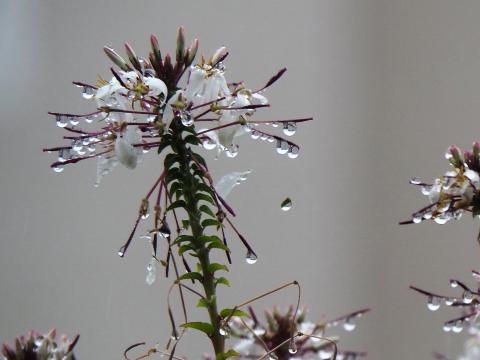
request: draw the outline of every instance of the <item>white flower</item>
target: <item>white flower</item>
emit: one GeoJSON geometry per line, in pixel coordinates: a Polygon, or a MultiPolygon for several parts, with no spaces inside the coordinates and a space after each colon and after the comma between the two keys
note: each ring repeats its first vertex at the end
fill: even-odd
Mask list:
{"type": "Polygon", "coordinates": [[[236,186],[247,180],[248,175],[251,173],[251,169],[243,172],[233,172],[225,175],[219,180],[215,186],[216,191],[224,200],[228,196],[235,186],[236,186]]]}
{"type": "Polygon", "coordinates": [[[135,147],[132,145],[141,143],[142,139],[141,133],[137,126],[128,126],[124,133],[117,136],[112,150],[98,158],[97,163],[97,177],[96,184],[98,185],[101,179],[106,175],[112,171],[115,166],[119,163],[130,169],[134,169],[136,167],[142,156],[142,151],[141,147],[135,147]]]}
{"type": "Polygon", "coordinates": [[[164,95],[160,97],[162,100],[163,105],[163,101],[167,98],[168,91],[167,87],[163,81],[157,78],[153,77],[145,77],[144,80],[144,84],[148,86],[149,90],[148,95],[151,96],[159,96],[160,94],[164,95]]]}

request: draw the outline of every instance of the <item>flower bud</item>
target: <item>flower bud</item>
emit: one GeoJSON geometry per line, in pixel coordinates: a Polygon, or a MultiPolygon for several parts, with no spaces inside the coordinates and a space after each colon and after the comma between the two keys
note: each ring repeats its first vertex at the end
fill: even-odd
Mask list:
{"type": "Polygon", "coordinates": [[[457,146],[453,145],[451,145],[448,150],[449,158],[450,163],[456,168],[462,168],[464,165],[464,159],[461,151],[457,146]]]}
{"type": "Polygon", "coordinates": [[[132,47],[127,43],[125,43],[125,49],[130,62],[136,70],[142,72],[142,67],[141,65],[138,57],[135,53],[132,47]]]}
{"type": "Polygon", "coordinates": [[[184,29],[183,27],[179,27],[177,34],[177,41],[176,56],[176,60],[179,64],[180,63],[182,62],[184,53],[185,45],[184,29]]]}
{"type": "Polygon", "coordinates": [[[199,43],[198,39],[194,39],[192,44],[189,49],[189,55],[187,61],[187,65],[188,65],[192,64],[195,58],[196,54],[198,50],[199,43]]]}
{"type": "Polygon", "coordinates": [[[214,54],[209,62],[213,65],[217,64],[220,61],[227,55],[228,51],[226,47],[220,47],[214,54]]]}
{"type": "Polygon", "coordinates": [[[118,66],[121,70],[126,71],[131,71],[132,69],[122,57],[111,48],[106,46],[105,45],[104,50],[106,54],[114,64],[118,66]]]}

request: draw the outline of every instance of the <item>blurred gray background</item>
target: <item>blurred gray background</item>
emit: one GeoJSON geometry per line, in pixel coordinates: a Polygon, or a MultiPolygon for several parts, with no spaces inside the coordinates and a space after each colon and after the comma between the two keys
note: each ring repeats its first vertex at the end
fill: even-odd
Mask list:
{"type": "MultiPolygon", "coordinates": [[[[123,41],[129,41],[140,54],[148,50],[148,35],[157,33],[162,49],[174,50],[176,27],[185,25],[188,42],[198,36],[203,54],[211,54],[219,45],[229,46],[228,71],[229,80],[244,80],[255,89],[284,65],[289,68],[285,77],[266,93],[273,107],[258,117],[267,119],[314,115],[315,121],[302,126],[293,140],[303,145],[297,161],[277,155],[271,145],[244,137],[238,158],[212,161],[217,178],[228,171],[254,169],[248,181],[233,192],[229,200],[239,213],[236,222],[255,247],[260,259],[254,266],[245,264],[243,247],[231,238],[234,262],[230,276],[233,288],[221,292],[222,305],[228,306],[295,278],[303,285],[302,303],[309,308],[311,320],[336,316],[367,306],[375,311],[361,320],[355,333],[343,335],[343,347],[369,351],[371,360],[430,359],[433,349],[455,357],[466,335],[443,334],[442,322],[456,315],[451,311],[427,312],[424,299],[407,288],[411,284],[450,294],[449,277],[469,279],[469,271],[478,266],[480,250],[475,240],[479,224],[468,217],[444,226],[429,224],[401,227],[396,224],[425,203],[417,189],[407,183],[414,174],[428,180],[441,174],[448,168],[443,153],[451,142],[466,148],[479,137],[480,91],[480,2],[440,0],[380,1],[375,0],[198,2],[126,1],[0,1],[0,80],[2,85],[0,135],[0,339],[9,341],[31,328],[45,331],[54,326],[71,336],[81,333],[78,354],[81,359],[119,359],[125,347],[138,341],[163,342],[169,335],[165,295],[171,280],[159,279],[151,288],[144,283],[149,246],[137,240],[124,260],[115,254],[131,229],[140,200],[158,172],[159,161],[152,152],[135,173],[119,167],[94,189],[95,162],[84,162],[55,175],[48,167],[54,157],[41,153],[41,148],[58,144],[63,133],[46,111],[82,112],[92,108],[70,82],[75,79],[93,83],[97,74],[109,77],[108,62],[101,49],[105,43],[121,50],[123,41]],[[288,195],[295,201],[289,213],[280,212],[279,203],[288,195]]],[[[196,360],[203,351],[210,351],[209,344],[192,332],[178,351],[196,360]]],[[[293,289],[256,304],[256,310],[273,305],[286,306],[296,300],[293,289]]]]}

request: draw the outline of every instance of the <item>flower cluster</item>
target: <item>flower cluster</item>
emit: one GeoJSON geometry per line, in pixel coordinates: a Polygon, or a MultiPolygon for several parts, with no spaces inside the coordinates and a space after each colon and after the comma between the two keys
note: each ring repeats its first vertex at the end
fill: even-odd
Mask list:
{"type": "Polygon", "coordinates": [[[450,146],[446,153],[446,157],[450,162],[452,169],[446,172],[442,177],[438,178],[432,183],[426,183],[414,177],[409,183],[419,186],[423,195],[428,197],[430,204],[412,214],[411,220],[405,221],[399,224],[419,223],[425,220],[432,220],[439,224],[444,224],[453,219],[460,219],[465,211],[470,212],[474,216],[480,215],[480,199],[479,195],[480,183],[480,143],[475,142],[471,151],[461,151],[457,146],[450,146]]]}
{"type": "Polygon", "coordinates": [[[275,348],[274,352],[269,353],[269,358],[281,360],[320,359],[333,359],[335,352],[337,360],[352,360],[361,358],[366,356],[366,352],[340,350],[336,350],[338,340],[338,336],[325,336],[329,329],[341,326],[346,331],[353,331],[356,327],[356,320],[369,311],[368,309],[357,311],[331,320],[314,323],[306,319],[307,310],[299,310],[294,322],[290,321],[294,315],[294,307],[289,307],[286,312],[276,308],[265,311],[266,323],[262,323],[253,310],[249,308],[250,318],[233,317],[230,326],[233,337],[239,339],[234,348],[242,359],[256,359],[275,348]],[[298,334],[295,338],[291,339],[291,334],[298,334]]]}
{"type": "Polygon", "coordinates": [[[51,330],[48,334],[42,335],[36,332],[32,331],[26,336],[19,336],[16,338],[13,346],[4,343],[2,349],[3,360],[75,360],[75,355],[73,354],[73,350],[79,338],[78,334],[73,340],[68,340],[66,336],[62,336],[59,342],[55,341],[56,334],[56,330],[51,330]]]}

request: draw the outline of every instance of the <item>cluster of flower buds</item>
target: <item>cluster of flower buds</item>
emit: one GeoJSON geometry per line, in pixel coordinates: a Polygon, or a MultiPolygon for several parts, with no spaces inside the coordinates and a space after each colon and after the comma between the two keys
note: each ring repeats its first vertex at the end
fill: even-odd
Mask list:
{"type": "Polygon", "coordinates": [[[292,322],[294,307],[290,307],[284,312],[277,308],[265,311],[266,324],[260,322],[258,317],[253,310],[249,308],[250,318],[233,317],[230,322],[231,336],[238,339],[234,349],[242,359],[257,359],[270,350],[277,349],[267,356],[271,359],[283,360],[288,359],[332,359],[336,353],[336,360],[353,360],[362,358],[366,356],[366,352],[338,350],[336,344],[339,340],[337,336],[330,336],[325,334],[331,329],[340,326],[346,331],[353,331],[356,327],[356,320],[367,313],[369,309],[360,310],[332,320],[315,323],[306,320],[306,310],[299,310],[296,319],[292,322]],[[297,333],[295,338],[290,335],[297,333]]]}
{"type": "Polygon", "coordinates": [[[73,350],[79,338],[78,334],[73,340],[68,340],[66,336],[62,336],[59,342],[55,341],[56,334],[56,330],[51,330],[48,334],[42,335],[36,332],[32,331],[26,336],[19,336],[16,338],[13,346],[4,343],[2,349],[3,359],[8,360],[74,360],[75,356],[73,350]]]}
{"type": "Polygon", "coordinates": [[[462,290],[460,296],[449,296],[441,295],[412,286],[411,289],[427,297],[427,306],[430,311],[437,311],[443,305],[461,310],[461,314],[455,318],[445,322],[442,329],[447,332],[461,333],[466,327],[472,333],[476,334],[480,332],[480,324],[477,320],[478,316],[480,313],[480,272],[472,271],[472,275],[477,284],[476,289],[473,289],[460,280],[452,279],[450,281],[450,286],[453,288],[462,290]]]}
{"type": "Polygon", "coordinates": [[[224,61],[228,54],[226,47],[221,47],[208,60],[202,56],[198,64],[193,64],[198,48],[198,40],[194,40],[190,47],[185,46],[184,32],[182,27],[178,32],[175,58],[168,54],[162,57],[156,36],[151,36],[151,50],[147,58],[139,57],[129,44],[124,44],[128,61],[108,46],[104,48],[105,52],[118,68],[111,68],[112,78],[108,81],[98,76],[96,84],[74,82],[82,91],[82,96],[96,104],[95,110],[82,114],[50,112],[54,117],[57,125],[69,133],[63,137],[70,143],[44,151],[58,153],[58,159],[51,166],[55,172],[62,172],[66,165],[89,159],[97,159],[97,183],[119,163],[130,169],[135,168],[144,154],[154,147],[160,151],[162,136],[167,133],[172,120],[176,117],[181,119],[184,126],[191,127],[203,148],[225,153],[229,157],[236,157],[239,147],[234,138],[249,132],[252,139],[259,139],[276,144],[277,152],[294,159],[298,156],[299,146],[283,137],[260,129],[260,125],[281,126],[285,135],[290,136],[294,134],[298,123],[312,119],[310,118],[283,120],[252,120],[257,109],[269,106],[267,98],[263,95],[264,91],[281,77],[286,69],[282,69],[258,90],[251,90],[242,82],[226,82],[224,61]],[[81,121],[88,125],[97,125],[95,129],[87,130],[80,126],[81,121]],[[200,123],[208,126],[199,129],[200,123]]]}
{"type": "Polygon", "coordinates": [[[452,219],[459,219],[465,211],[470,212],[474,216],[480,215],[480,199],[479,195],[480,177],[480,143],[474,142],[472,151],[461,151],[457,146],[450,146],[446,153],[446,157],[449,161],[452,167],[450,171],[446,172],[444,176],[436,179],[433,183],[426,183],[414,177],[409,183],[420,187],[422,194],[428,197],[430,204],[412,214],[412,219],[399,224],[404,224],[419,223],[425,220],[432,220],[439,224],[444,224],[452,219]]]}

